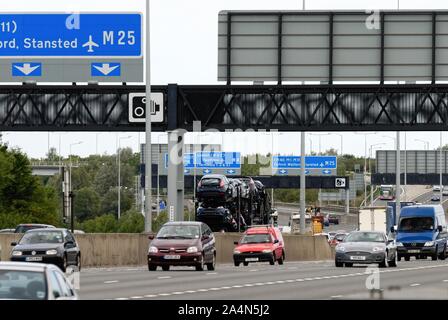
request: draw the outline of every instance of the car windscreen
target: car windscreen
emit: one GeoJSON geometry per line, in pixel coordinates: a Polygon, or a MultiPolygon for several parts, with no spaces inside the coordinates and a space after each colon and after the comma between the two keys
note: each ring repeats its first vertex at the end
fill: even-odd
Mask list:
{"type": "Polygon", "coordinates": [[[355,232],[357,233],[352,233],[348,235],[344,238],[344,242],[384,242],[384,238],[382,234],[378,233],[370,232],[355,232]]]}
{"type": "Polygon", "coordinates": [[[434,219],[431,217],[404,217],[400,219],[400,222],[398,230],[398,231],[403,232],[416,232],[429,231],[434,230],[434,219]]]}
{"type": "Polygon", "coordinates": [[[47,296],[47,286],[43,272],[36,272],[13,270],[0,270],[0,299],[14,299],[37,300],[44,300],[47,296]]]}
{"type": "Polygon", "coordinates": [[[221,181],[219,178],[206,178],[201,180],[201,186],[219,186],[221,181]]]}
{"type": "Polygon", "coordinates": [[[265,233],[262,233],[258,234],[247,234],[242,238],[241,243],[241,244],[260,243],[271,243],[272,241],[270,234],[265,233]]]}
{"type": "Polygon", "coordinates": [[[172,225],[168,225],[170,226],[163,226],[158,233],[156,237],[158,239],[198,239],[200,234],[200,230],[199,226],[172,225]]]}
{"type": "Polygon", "coordinates": [[[56,244],[61,243],[63,243],[63,237],[62,232],[58,231],[30,231],[26,233],[25,233],[19,243],[20,245],[29,244],[52,243],[56,244]]]}

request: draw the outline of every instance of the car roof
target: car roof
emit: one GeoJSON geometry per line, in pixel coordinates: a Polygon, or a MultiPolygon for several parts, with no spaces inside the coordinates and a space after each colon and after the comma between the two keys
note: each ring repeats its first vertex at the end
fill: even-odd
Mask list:
{"type": "Polygon", "coordinates": [[[225,175],[217,174],[207,174],[209,175],[205,175],[201,178],[203,179],[212,178],[223,178],[224,176],[225,175]]]}
{"type": "Polygon", "coordinates": [[[59,231],[60,232],[65,231],[69,231],[68,229],[64,228],[37,228],[29,230],[28,229],[27,233],[30,232],[37,232],[42,231],[51,232],[55,232],[59,231]]]}
{"type": "Polygon", "coordinates": [[[50,268],[50,265],[42,263],[38,263],[18,262],[0,262],[0,270],[14,270],[27,271],[40,272],[44,272],[46,268],[50,268]]]}
{"type": "Polygon", "coordinates": [[[248,234],[260,234],[269,233],[269,232],[274,230],[275,228],[271,226],[268,226],[264,227],[251,227],[245,232],[248,234]]]}
{"type": "Polygon", "coordinates": [[[180,221],[178,222],[168,222],[163,225],[166,226],[176,226],[174,225],[186,226],[190,225],[191,226],[200,226],[204,223],[200,222],[194,221],[180,221]]]}
{"type": "Polygon", "coordinates": [[[371,233],[382,234],[384,235],[385,233],[381,231],[353,231],[350,233],[371,233]]]}
{"type": "Polygon", "coordinates": [[[52,225],[44,224],[28,223],[23,223],[25,224],[20,224],[16,227],[25,226],[43,226],[52,228],[56,228],[52,225]]]}

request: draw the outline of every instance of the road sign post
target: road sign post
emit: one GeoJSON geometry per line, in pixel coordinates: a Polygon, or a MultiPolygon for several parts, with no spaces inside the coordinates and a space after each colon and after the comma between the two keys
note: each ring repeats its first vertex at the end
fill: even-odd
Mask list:
{"type": "Polygon", "coordinates": [[[306,220],[305,222],[306,216],[305,210],[306,202],[306,179],[305,170],[306,166],[305,149],[305,132],[301,131],[301,143],[300,174],[300,232],[301,234],[305,234],[306,220]]]}
{"type": "MultiPolygon", "coordinates": [[[[152,182],[152,171],[151,128],[151,118],[150,103],[146,104],[145,123],[145,138],[146,142],[145,155],[145,163],[147,164],[145,168],[145,174],[146,178],[145,185],[145,232],[151,232],[152,230],[152,182]]],[[[151,85],[150,78],[151,74],[150,63],[150,0],[146,0],[146,45],[145,49],[146,61],[146,101],[151,101],[151,85]]]]}

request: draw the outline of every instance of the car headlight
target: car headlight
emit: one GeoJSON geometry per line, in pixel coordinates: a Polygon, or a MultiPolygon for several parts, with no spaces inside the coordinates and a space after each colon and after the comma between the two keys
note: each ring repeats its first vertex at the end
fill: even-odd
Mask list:
{"type": "Polygon", "coordinates": [[[375,252],[381,252],[385,251],[385,248],[383,247],[373,247],[372,251],[375,252]]]}
{"type": "Polygon", "coordinates": [[[403,247],[403,244],[400,242],[396,242],[396,246],[399,247],[403,247]]]}
{"type": "Polygon", "coordinates": [[[238,250],[234,250],[234,254],[239,254],[242,253],[238,250]]]}
{"type": "Polygon", "coordinates": [[[12,256],[22,256],[22,252],[20,251],[13,251],[12,254],[12,256]]]}
{"type": "Polygon", "coordinates": [[[425,243],[424,246],[426,247],[430,247],[435,245],[435,242],[433,241],[429,241],[425,243]]]}
{"type": "Polygon", "coordinates": [[[194,246],[192,247],[190,247],[187,249],[187,253],[196,253],[198,252],[198,248],[194,246]]]}
{"type": "Polygon", "coordinates": [[[268,249],[264,249],[266,250],[262,250],[262,253],[272,253],[272,250],[268,249]]]}
{"type": "Polygon", "coordinates": [[[336,246],[336,251],[343,252],[347,251],[345,250],[347,249],[343,246],[336,246]]]}
{"type": "Polygon", "coordinates": [[[157,247],[152,246],[150,247],[149,248],[148,252],[151,253],[157,253],[158,251],[157,247]]]}
{"type": "Polygon", "coordinates": [[[46,255],[56,255],[58,253],[56,249],[50,249],[52,250],[48,250],[46,251],[46,255]]]}

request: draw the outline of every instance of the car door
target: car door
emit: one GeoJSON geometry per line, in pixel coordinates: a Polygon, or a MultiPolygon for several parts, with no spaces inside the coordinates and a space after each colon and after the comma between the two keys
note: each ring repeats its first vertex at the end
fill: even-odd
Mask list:
{"type": "Polygon", "coordinates": [[[76,264],[76,260],[78,252],[78,248],[77,247],[76,242],[72,234],[68,231],[64,231],[64,245],[67,256],[68,263],[74,265],[72,264],[76,264]],[[70,243],[74,243],[71,246],[70,243]]]}
{"type": "Polygon", "coordinates": [[[202,232],[202,243],[204,254],[206,261],[211,261],[213,257],[212,256],[212,244],[211,231],[209,227],[205,224],[202,224],[201,228],[202,232]]]}

